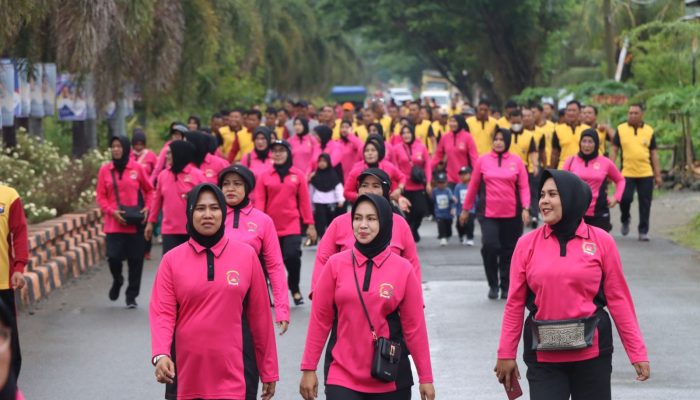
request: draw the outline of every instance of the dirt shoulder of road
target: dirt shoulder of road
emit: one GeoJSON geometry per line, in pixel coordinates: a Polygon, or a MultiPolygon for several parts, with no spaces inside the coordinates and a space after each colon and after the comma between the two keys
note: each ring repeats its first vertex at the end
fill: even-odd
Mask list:
{"type": "MultiPolygon", "coordinates": [[[[677,243],[682,246],[694,249],[700,252],[700,192],[686,191],[675,192],[675,190],[663,193],[653,200],[651,221],[652,231],[677,243]]],[[[632,209],[636,208],[634,203],[632,209]]],[[[633,209],[633,219],[635,214],[633,209]]]]}

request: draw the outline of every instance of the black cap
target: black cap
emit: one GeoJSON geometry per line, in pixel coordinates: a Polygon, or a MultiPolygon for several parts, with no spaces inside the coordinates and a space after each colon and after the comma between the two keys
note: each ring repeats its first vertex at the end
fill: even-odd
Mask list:
{"type": "Polygon", "coordinates": [[[235,164],[228,167],[219,172],[218,179],[218,185],[220,188],[222,187],[224,178],[227,174],[232,173],[238,174],[243,179],[246,186],[246,194],[248,194],[255,188],[256,182],[255,175],[251,170],[244,166],[239,164],[235,164]]]}
{"type": "Polygon", "coordinates": [[[462,166],[459,171],[459,174],[472,173],[472,168],[468,166],[462,166]]]}

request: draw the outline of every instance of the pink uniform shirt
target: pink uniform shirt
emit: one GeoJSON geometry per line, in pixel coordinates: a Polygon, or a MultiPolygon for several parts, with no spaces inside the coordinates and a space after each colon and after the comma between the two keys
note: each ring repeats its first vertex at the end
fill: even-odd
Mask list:
{"type": "MultiPolygon", "coordinates": [[[[344,195],[347,200],[353,202],[358,198],[358,191],[359,187],[358,182],[358,178],[363,171],[370,168],[364,161],[361,161],[356,163],[348,175],[345,176],[344,195]]],[[[378,167],[389,175],[391,182],[391,189],[392,193],[400,185],[406,185],[406,176],[392,163],[385,159],[379,162],[378,167]]]]}
{"type": "Polygon", "coordinates": [[[227,161],[221,158],[208,153],[207,153],[205,157],[204,162],[198,167],[204,175],[206,182],[211,183],[215,185],[218,183],[218,175],[220,171],[224,169],[230,165],[227,161]]]}
{"type": "Polygon", "coordinates": [[[416,140],[410,146],[402,142],[393,146],[392,157],[393,164],[401,171],[406,178],[405,190],[412,191],[425,190],[426,184],[417,183],[410,179],[412,167],[417,166],[424,170],[427,183],[430,183],[432,178],[432,165],[429,153],[426,147],[420,141],[416,140]]]}
{"type": "Polygon", "coordinates": [[[466,166],[474,167],[479,156],[477,150],[475,142],[471,134],[461,129],[456,135],[451,131],[444,134],[439,142],[434,156],[432,162],[433,168],[447,156],[446,169],[448,181],[455,184],[460,182],[459,171],[461,167],[466,166]]]}
{"type": "Polygon", "coordinates": [[[111,162],[102,165],[98,173],[96,192],[96,201],[102,212],[104,221],[103,228],[104,233],[137,233],[137,227],[132,225],[121,225],[113,216],[114,211],[119,209],[116,198],[112,175],[113,170],[119,192],[120,202],[123,206],[138,206],[138,192],[141,191],[144,202],[144,207],[148,207],[150,201],[153,193],[153,188],[151,184],[140,165],[134,161],[130,160],[127,165],[120,179],[118,171],[114,168],[114,164],[111,162]]]}
{"type": "Polygon", "coordinates": [[[187,234],[187,219],[186,210],[187,196],[190,190],[201,183],[205,182],[205,177],[199,169],[190,164],[185,167],[182,172],[178,174],[177,179],[173,173],[169,168],[162,171],[158,176],[157,183],[151,203],[151,211],[149,215],[149,222],[156,223],[161,209],[163,212],[162,233],[168,235],[182,235],[187,234]]]}
{"type": "MultiPolygon", "coordinates": [[[[377,393],[396,391],[396,382],[386,382],[373,378],[370,373],[374,349],[373,338],[359,299],[353,275],[356,274],[361,287],[364,277],[367,258],[353,248],[331,257],[319,279],[315,292],[301,366],[302,370],[315,370],[337,313],[337,340],[331,352],[333,359],[327,377],[327,384],[341,386],[360,392],[377,393]]],[[[420,283],[413,274],[413,269],[409,262],[387,248],[375,258],[368,292],[361,292],[367,309],[378,336],[389,337],[390,333],[387,317],[398,309],[404,340],[417,367],[420,384],[433,382],[426,325],[423,310],[423,301],[420,283]]]]}
{"type": "Polygon", "coordinates": [[[240,161],[242,165],[246,166],[248,168],[253,172],[256,177],[263,171],[273,166],[273,162],[270,154],[264,161],[258,157],[256,152],[253,150],[242,157],[240,161]]]}
{"type": "MultiPolygon", "coordinates": [[[[350,211],[337,217],[331,222],[324,235],[318,243],[312,276],[311,289],[310,295],[312,294],[316,283],[320,277],[329,258],[335,254],[350,249],[354,247],[355,239],[352,227],[352,217],[350,211]]],[[[420,283],[422,278],[420,261],[418,257],[416,244],[411,233],[410,227],[404,218],[394,213],[393,216],[392,239],[389,248],[393,252],[409,261],[413,267],[415,275],[420,283]]]]}
{"type": "MultiPolygon", "coordinates": [[[[638,324],[632,299],[624,276],[618,251],[613,238],[607,232],[582,222],[577,229],[575,237],[567,243],[566,256],[560,256],[560,245],[548,224],[521,237],[516,246],[511,263],[509,293],[504,312],[498,355],[498,359],[515,359],[523,325],[523,314],[529,289],[534,293],[537,310],[535,320],[558,320],[587,318],[597,310],[593,300],[600,288],[602,280],[608,310],[613,318],[631,363],[648,361],[646,349],[638,324]]],[[[563,351],[537,351],[537,360],[541,362],[570,362],[590,359],[599,356],[599,331],[596,332],[592,346],[581,350],[563,351]]]]}
{"type": "Polygon", "coordinates": [[[152,173],[155,168],[158,161],[157,157],[154,152],[148,149],[143,149],[141,153],[138,155],[132,147],[131,154],[131,160],[135,161],[141,165],[147,177],[150,177],[152,173]]]}
{"type": "Polygon", "coordinates": [[[507,152],[503,154],[501,160],[496,152],[492,151],[479,158],[474,168],[471,180],[468,187],[467,195],[463,204],[463,210],[471,210],[482,183],[485,187],[485,193],[481,199],[485,207],[484,214],[486,218],[513,218],[518,216],[517,201],[519,195],[521,208],[528,209],[530,205],[530,192],[527,172],[521,159],[517,156],[507,152]]]}
{"type": "Polygon", "coordinates": [[[225,223],[226,235],[231,238],[244,242],[252,247],[264,263],[264,267],[268,274],[272,289],[274,299],[276,322],[290,321],[290,310],[285,269],[279,242],[273,221],[269,216],[250,204],[238,211],[230,207],[227,208],[227,214],[225,223]]]}
{"type": "Polygon", "coordinates": [[[312,171],[312,163],[316,161],[321,153],[320,146],[316,138],[309,134],[301,136],[299,135],[295,135],[289,138],[288,141],[291,147],[292,151],[293,166],[303,172],[307,178],[312,171]]]}
{"type": "Polygon", "coordinates": [[[258,370],[263,382],[273,382],[279,380],[275,337],[265,279],[257,256],[250,246],[225,237],[211,249],[215,256],[214,281],[208,281],[206,249],[191,239],[167,253],[162,260],[155,279],[150,305],[150,319],[152,342],[152,355],[171,355],[171,347],[174,333],[176,346],[176,364],[178,384],[178,399],[204,398],[209,399],[245,399],[246,384],[244,379],[242,321],[244,312],[248,320],[253,339],[258,370]]]}
{"type": "Polygon", "coordinates": [[[169,139],[163,146],[160,152],[159,152],[156,165],[150,175],[150,179],[153,185],[155,185],[158,176],[162,170],[166,168],[166,158],[167,152],[169,148],[169,144],[173,141],[169,139]]]}
{"type": "Polygon", "coordinates": [[[586,216],[595,216],[596,204],[602,204],[607,211],[607,198],[600,198],[605,193],[603,184],[607,184],[607,178],[615,183],[616,189],[613,197],[618,201],[621,201],[625,186],[625,179],[612,161],[605,157],[599,156],[588,162],[578,156],[571,156],[564,164],[563,169],[574,173],[590,186],[593,195],[591,203],[586,213],[586,216]]]}
{"type": "MultiPolygon", "coordinates": [[[[346,179],[350,172],[357,162],[362,161],[363,151],[363,143],[359,138],[353,135],[348,135],[346,143],[342,138],[337,140],[338,146],[337,154],[339,154],[340,159],[339,161],[342,167],[343,175],[344,179],[346,179]]],[[[333,157],[332,160],[334,162],[333,157]]]]}
{"type": "Polygon", "coordinates": [[[264,171],[258,178],[254,192],[255,198],[254,206],[271,217],[274,222],[279,237],[301,234],[301,222],[307,225],[313,225],[314,221],[307,181],[304,172],[292,167],[282,183],[280,177],[274,168],[264,171]]]}

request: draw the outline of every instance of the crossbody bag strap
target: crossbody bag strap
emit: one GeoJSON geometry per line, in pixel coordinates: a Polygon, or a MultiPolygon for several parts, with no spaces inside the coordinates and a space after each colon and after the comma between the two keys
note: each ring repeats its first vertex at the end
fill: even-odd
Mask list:
{"type": "Polygon", "coordinates": [[[358,278],[357,279],[355,268],[356,262],[354,254],[351,250],[352,257],[352,261],[353,274],[355,282],[356,288],[364,313],[369,325],[375,343],[378,339],[376,332],[372,323],[367,309],[365,304],[360,290],[358,278]]]}
{"type": "Polygon", "coordinates": [[[111,170],[111,174],[113,182],[114,189],[116,200],[118,207],[121,207],[121,204],[119,196],[119,192],[116,180],[116,176],[115,175],[114,170],[111,170]]]}

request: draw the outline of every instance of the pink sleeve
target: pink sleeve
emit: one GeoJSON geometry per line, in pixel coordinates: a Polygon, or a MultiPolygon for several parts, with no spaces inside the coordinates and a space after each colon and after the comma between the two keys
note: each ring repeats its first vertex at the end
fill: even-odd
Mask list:
{"type": "Polygon", "coordinates": [[[572,166],[574,159],[575,156],[571,156],[573,157],[569,157],[565,162],[562,169],[568,171],[572,171],[572,166]]]}
{"type": "Polygon", "coordinates": [[[313,296],[314,289],[324,269],[329,258],[338,251],[335,241],[337,234],[337,219],[334,219],[328,227],[325,233],[321,238],[317,246],[311,281],[311,289],[309,295],[311,299],[313,296]]]}
{"type": "Polygon", "coordinates": [[[472,167],[474,167],[479,157],[477,150],[476,144],[471,134],[467,135],[469,159],[470,165],[472,167]]]}
{"type": "Polygon", "coordinates": [[[406,289],[401,303],[399,306],[401,324],[406,344],[415,363],[419,378],[420,384],[431,383],[433,382],[432,370],[430,358],[430,349],[424,312],[422,290],[420,283],[416,276],[411,272],[407,278],[405,285],[406,289]]]}
{"type": "Polygon", "coordinates": [[[177,316],[177,301],[175,293],[174,285],[172,281],[172,271],[168,256],[166,255],[161,262],[157,272],[151,296],[149,311],[149,316],[151,329],[152,353],[152,357],[159,355],[171,355],[171,347],[177,316]]]}
{"type": "Polygon", "coordinates": [[[263,257],[272,288],[275,307],[275,316],[277,322],[286,321],[290,321],[290,310],[288,294],[287,293],[288,289],[284,264],[278,239],[275,228],[271,220],[268,220],[263,229],[262,248],[263,257]]]}
{"type": "Polygon", "coordinates": [[[98,177],[96,189],[96,201],[103,214],[111,215],[115,210],[109,199],[109,186],[112,185],[110,174],[107,172],[108,166],[103,166],[98,173],[98,177]]]}
{"type": "Polygon", "coordinates": [[[520,198],[521,204],[524,209],[529,209],[531,201],[530,195],[529,180],[528,174],[526,169],[524,165],[521,160],[518,169],[518,182],[520,198]]]}
{"type": "Polygon", "coordinates": [[[476,163],[474,167],[471,179],[468,187],[467,194],[465,198],[463,206],[463,210],[469,211],[473,208],[475,199],[481,183],[481,158],[479,158],[476,163]]]}
{"type": "Polygon", "coordinates": [[[406,175],[401,171],[394,165],[390,163],[391,167],[391,168],[392,190],[400,185],[404,185],[405,187],[406,181],[406,175]]]}
{"type": "Polygon", "coordinates": [[[307,225],[311,225],[314,224],[314,220],[312,208],[311,200],[308,188],[308,184],[305,176],[301,175],[299,180],[298,193],[298,200],[302,222],[307,225]]]}
{"type": "Polygon", "coordinates": [[[353,167],[350,172],[349,172],[344,185],[344,196],[348,201],[353,202],[357,200],[358,196],[358,184],[357,179],[360,172],[353,167]]]}
{"type": "Polygon", "coordinates": [[[260,262],[254,252],[250,250],[250,262],[252,266],[251,282],[247,295],[246,313],[254,343],[257,366],[260,374],[260,378],[263,383],[275,382],[279,380],[279,375],[275,333],[270,308],[267,286],[260,262]]]}
{"type": "Polygon", "coordinates": [[[325,266],[314,290],[315,295],[312,304],[305,345],[301,366],[301,370],[306,371],[316,371],[320,357],[327,340],[335,316],[334,305],[334,299],[336,284],[336,279],[333,266],[330,264],[325,266]]]}
{"type": "MultiPolygon", "coordinates": [[[[426,160],[425,165],[425,171],[426,183],[429,184],[432,182],[433,165],[434,159],[431,160],[431,156],[427,150],[427,148],[423,147],[422,150],[424,159],[426,160]]],[[[435,158],[436,156],[437,158],[437,152],[436,154],[435,158]]]]}
{"type": "Polygon", "coordinates": [[[418,256],[417,247],[408,224],[404,218],[394,220],[397,221],[402,221],[399,224],[401,231],[401,235],[404,247],[402,257],[409,261],[412,264],[415,276],[418,278],[418,282],[422,284],[422,274],[420,261],[418,256]]]}
{"type": "Polygon", "coordinates": [[[150,181],[155,184],[157,178],[160,173],[165,167],[167,148],[168,150],[169,142],[163,148],[160,153],[155,167],[152,172],[150,177],[150,181]]]}
{"type": "MultiPolygon", "coordinates": [[[[148,222],[155,223],[157,222],[160,211],[162,206],[163,194],[161,190],[162,186],[162,183],[157,185],[154,191],[153,195],[151,199],[149,210],[148,222]]],[[[160,176],[163,174],[159,174],[159,178],[160,176]]]]}
{"type": "Polygon", "coordinates": [[[607,236],[604,246],[603,263],[603,287],[608,309],[611,315],[631,363],[648,361],[646,347],[638,323],[631,294],[624,276],[618,250],[611,236],[607,236]]]}
{"type": "Polygon", "coordinates": [[[266,174],[260,176],[260,180],[257,184],[253,192],[255,201],[254,202],[254,207],[261,211],[265,212],[266,204],[266,193],[265,180],[266,174]]]}
{"type": "Polygon", "coordinates": [[[498,359],[516,359],[518,344],[520,340],[522,331],[524,318],[523,319],[527,295],[526,265],[530,257],[529,240],[526,238],[521,238],[516,245],[511,261],[509,290],[502,321],[501,332],[497,356],[498,359]]]}
{"type": "Polygon", "coordinates": [[[608,162],[608,178],[612,180],[615,184],[615,188],[614,198],[619,202],[621,201],[624,191],[626,183],[625,179],[617,168],[613,162],[608,159],[606,159],[608,162]]]}
{"type": "MultiPolygon", "coordinates": [[[[428,169],[428,165],[430,165],[431,169],[438,165],[443,159],[444,155],[444,140],[441,140],[438,144],[437,149],[434,155],[433,156],[432,161],[426,165],[426,177],[427,177],[431,176],[427,173],[428,169]]],[[[426,158],[427,161],[430,158],[426,158]]],[[[427,154],[427,150],[426,148],[426,152],[427,154]]]]}

